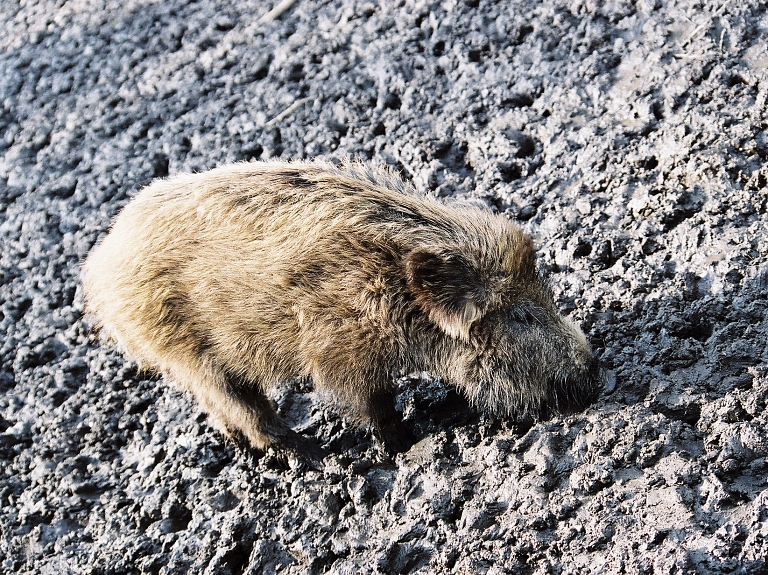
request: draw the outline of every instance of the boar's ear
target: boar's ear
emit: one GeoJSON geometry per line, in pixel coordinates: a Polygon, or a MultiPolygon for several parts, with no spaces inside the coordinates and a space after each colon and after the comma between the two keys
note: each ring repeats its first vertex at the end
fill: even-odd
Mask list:
{"type": "Polygon", "coordinates": [[[483,315],[485,291],[477,270],[459,254],[440,255],[416,248],[407,255],[404,262],[408,287],[418,303],[427,313],[432,321],[437,325],[449,336],[467,341],[471,324],[483,315]]]}

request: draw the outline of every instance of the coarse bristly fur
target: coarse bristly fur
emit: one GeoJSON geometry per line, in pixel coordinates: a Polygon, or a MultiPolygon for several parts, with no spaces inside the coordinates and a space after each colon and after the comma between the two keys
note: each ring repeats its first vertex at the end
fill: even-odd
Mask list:
{"type": "Polygon", "coordinates": [[[154,182],[139,192],[117,217],[110,232],[88,257],[82,271],[87,310],[100,328],[141,365],[165,373],[191,391],[225,434],[241,434],[258,450],[270,446],[317,460],[323,453],[289,427],[278,417],[264,393],[269,386],[296,376],[310,376],[317,388],[329,390],[396,452],[409,448],[409,440],[394,406],[394,373],[425,369],[457,386],[476,406],[501,416],[534,415],[581,410],[595,399],[600,387],[599,370],[581,329],[559,315],[551,293],[537,271],[532,239],[506,218],[479,207],[448,204],[420,195],[393,172],[349,161],[337,166],[316,161],[240,163],[154,182]]]}

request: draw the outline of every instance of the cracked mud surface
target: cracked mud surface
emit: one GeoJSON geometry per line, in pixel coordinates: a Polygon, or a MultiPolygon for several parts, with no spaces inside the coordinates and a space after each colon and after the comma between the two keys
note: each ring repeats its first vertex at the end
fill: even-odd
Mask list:
{"type": "Polygon", "coordinates": [[[11,573],[750,573],[766,573],[768,552],[768,135],[768,6],[762,2],[588,1],[297,2],[275,21],[258,21],[271,6],[258,1],[13,3],[1,0],[0,13],[0,571],[11,573]],[[213,431],[193,401],[169,382],[141,374],[113,350],[89,340],[78,294],[78,265],[131,195],[155,178],[243,159],[353,156],[394,166],[426,193],[480,198],[517,221],[533,235],[562,310],[585,328],[610,378],[599,401],[585,413],[522,427],[474,412],[449,388],[421,373],[401,379],[400,408],[421,442],[395,459],[386,456],[366,430],[356,430],[301,382],[289,383],[273,397],[292,426],[333,450],[323,472],[296,470],[273,456],[245,452],[213,431]]]}

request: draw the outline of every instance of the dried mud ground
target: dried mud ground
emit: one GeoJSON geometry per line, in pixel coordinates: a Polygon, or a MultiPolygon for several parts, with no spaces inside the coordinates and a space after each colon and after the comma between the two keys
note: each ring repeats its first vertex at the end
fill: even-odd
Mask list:
{"type": "Polygon", "coordinates": [[[768,7],[764,1],[391,1],[379,3],[299,0],[277,17],[265,16],[272,5],[255,1],[0,1],[0,573],[470,573],[768,573],[768,299],[767,185],[768,7]],[[322,472],[296,470],[273,456],[245,452],[213,431],[196,405],[170,382],[142,375],[116,352],[89,339],[78,291],[78,265],[131,195],[154,178],[245,159],[353,156],[396,167],[421,190],[443,196],[477,196],[532,232],[563,312],[582,324],[609,375],[602,396],[587,412],[526,427],[476,414],[449,388],[421,373],[403,377],[399,405],[421,443],[393,459],[384,454],[367,430],[356,430],[301,382],[290,382],[273,397],[289,422],[333,451],[322,472]]]}

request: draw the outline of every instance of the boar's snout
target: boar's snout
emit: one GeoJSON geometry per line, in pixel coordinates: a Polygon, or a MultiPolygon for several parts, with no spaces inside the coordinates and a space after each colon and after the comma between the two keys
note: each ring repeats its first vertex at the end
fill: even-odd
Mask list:
{"type": "Polygon", "coordinates": [[[568,414],[581,412],[596,401],[603,386],[602,382],[603,378],[599,363],[596,358],[590,355],[583,361],[583,367],[568,373],[564,376],[556,373],[549,377],[548,385],[550,398],[548,402],[542,406],[538,415],[542,418],[546,418],[553,413],[568,414]]]}
{"type": "Polygon", "coordinates": [[[584,410],[596,400],[602,388],[602,374],[599,364],[592,351],[584,334],[576,323],[561,317],[561,323],[565,336],[561,351],[563,355],[560,362],[555,364],[546,379],[544,400],[541,405],[537,415],[542,418],[546,418],[555,413],[564,414],[576,413],[584,410]]]}

